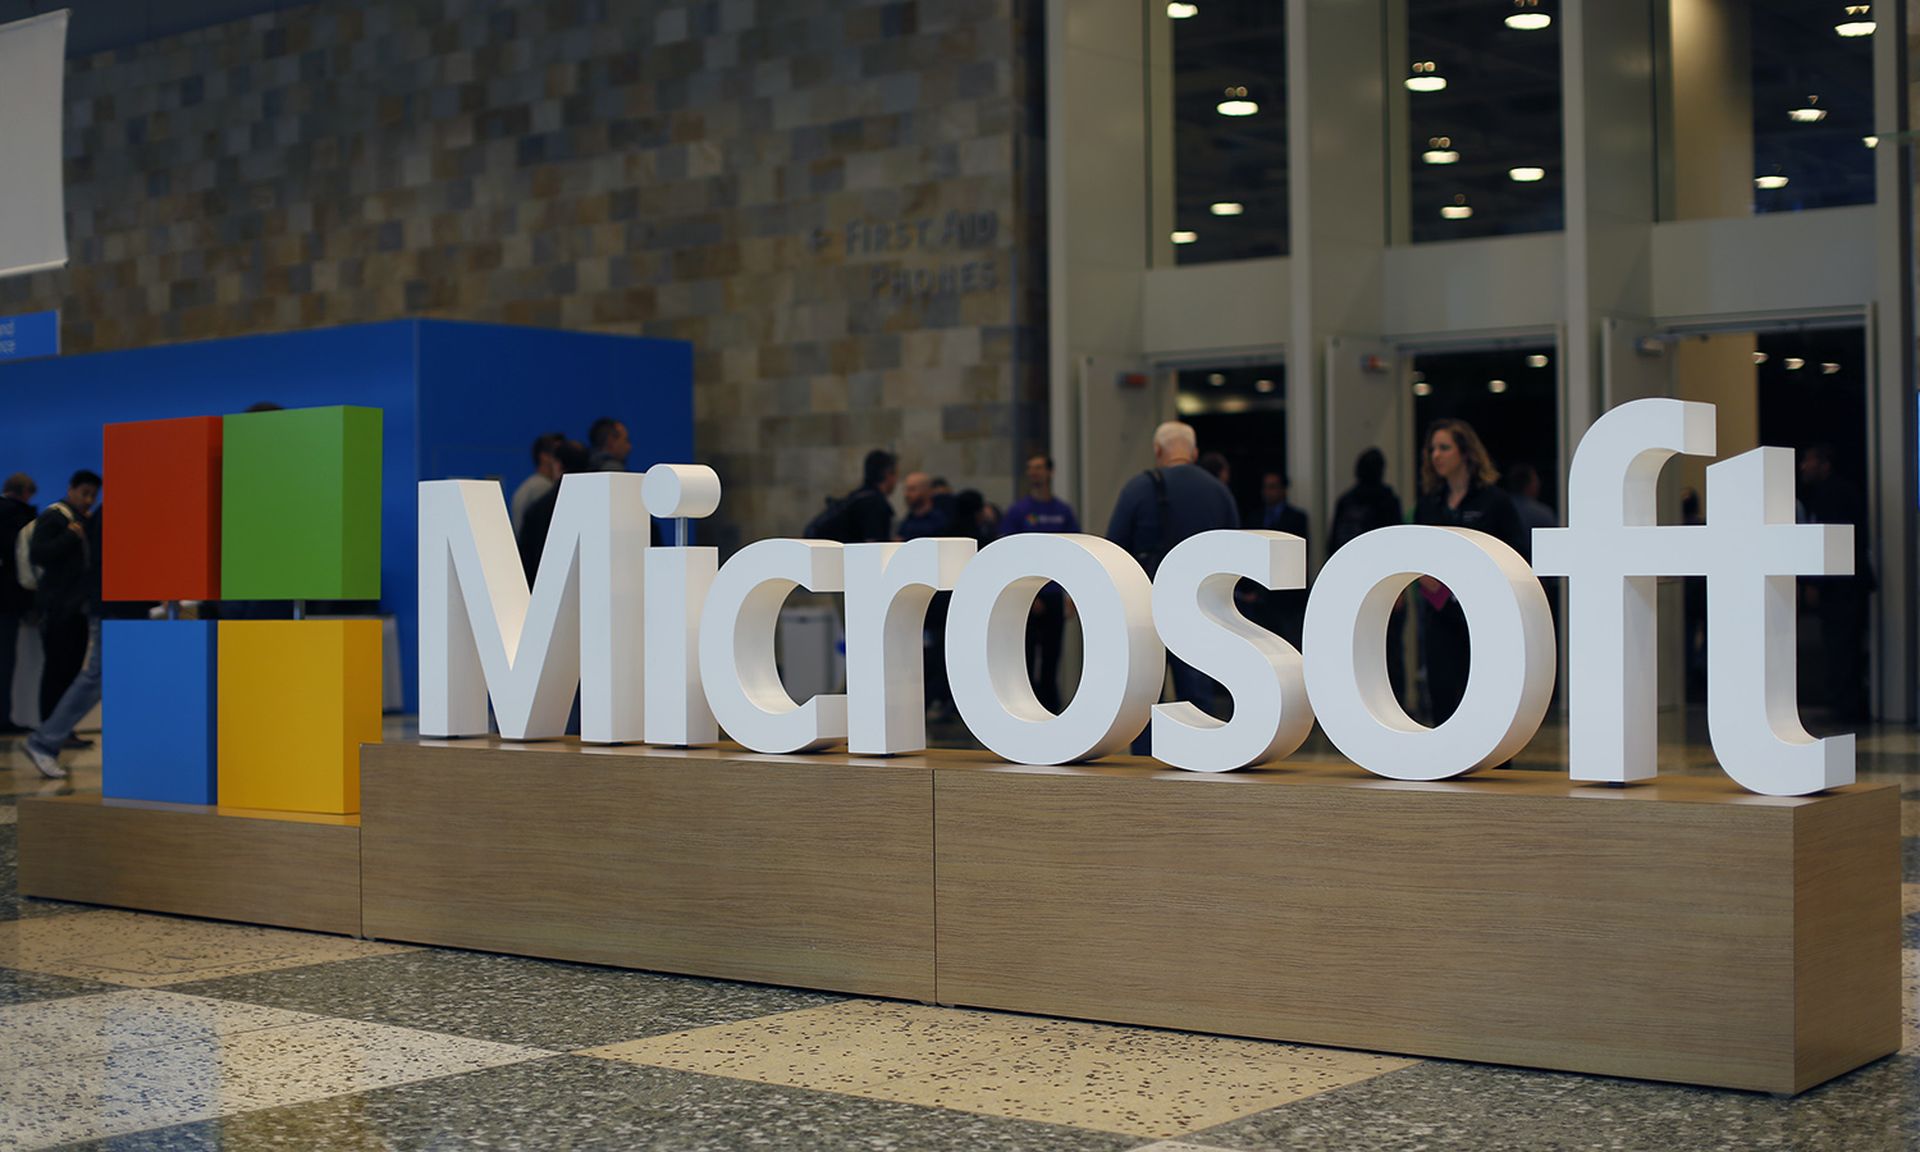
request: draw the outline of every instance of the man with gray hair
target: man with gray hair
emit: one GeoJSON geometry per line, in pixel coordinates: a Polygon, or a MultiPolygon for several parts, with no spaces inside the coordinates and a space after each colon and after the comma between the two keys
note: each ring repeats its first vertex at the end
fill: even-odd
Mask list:
{"type": "MultiPolygon", "coordinates": [[[[1132,553],[1151,577],[1163,557],[1183,540],[1204,531],[1240,528],[1238,510],[1228,488],[1195,463],[1198,457],[1197,439],[1192,426],[1178,421],[1160,424],[1153,436],[1155,467],[1132,478],[1122,489],[1109,522],[1106,538],[1132,553]]],[[[1169,654],[1168,663],[1173,677],[1175,699],[1188,701],[1209,714],[1216,714],[1216,686],[1211,679],[1169,654]]],[[[1146,754],[1150,737],[1144,731],[1133,745],[1135,754],[1146,754]]]]}

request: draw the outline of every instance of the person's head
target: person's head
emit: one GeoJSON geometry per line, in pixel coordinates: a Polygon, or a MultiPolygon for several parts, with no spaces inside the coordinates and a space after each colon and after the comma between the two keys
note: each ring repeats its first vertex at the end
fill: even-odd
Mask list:
{"type": "Polygon", "coordinates": [[[1046,498],[1051,496],[1054,461],[1050,455],[1036,454],[1027,460],[1025,470],[1025,481],[1029,493],[1037,498],[1046,498]]]}
{"type": "Polygon", "coordinates": [[[81,515],[85,515],[90,513],[98,497],[103,482],[101,476],[90,470],[82,469],[72,474],[64,501],[72,510],[81,515]]]}
{"type": "Polygon", "coordinates": [[[1357,457],[1354,467],[1354,474],[1357,482],[1363,485],[1377,485],[1382,482],[1386,467],[1386,459],[1384,453],[1377,447],[1369,447],[1357,457]]]}
{"type": "Polygon", "coordinates": [[[1218,452],[1209,452],[1200,456],[1197,462],[1199,466],[1223,484],[1230,485],[1230,464],[1224,455],[1218,452]]]}
{"type": "Polygon", "coordinates": [[[1289,487],[1288,478],[1282,473],[1275,471],[1269,471],[1262,477],[1262,500],[1264,505],[1271,507],[1286,503],[1289,487]]]}
{"type": "Polygon", "coordinates": [[[897,481],[897,462],[893,454],[881,449],[874,449],[867,454],[864,460],[862,478],[863,486],[873,488],[887,495],[891,495],[897,481]]]}
{"type": "Polygon", "coordinates": [[[554,445],[552,455],[557,468],[555,479],[566,474],[589,471],[591,467],[591,459],[587,448],[579,442],[564,437],[554,445]]]}
{"type": "Polygon", "coordinates": [[[556,478],[561,474],[559,463],[555,456],[556,447],[568,439],[564,434],[555,432],[540,436],[533,442],[531,453],[535,472],[550,479],[556,478]]]}
{"type": "Polygon", "coordinates": [[[1508,470],[1505,477],[1505,483],[1510,491],[1525,498],[1537,500],[1541,489],[1541,482],[1537,470],[1530,464],[1523,461],[1513,464],[1508,470]]]}
{"type": "Polygon", "coordinates": [[[1444,418],[1434,422],[1429,428],[1424,443],[1421,470],[1421,487],[1423,492],[1435,491],[1444,485],[1490,485],[1498,482],[1499,474],[1474,430],[1463,420],[1444,418]]]}
{"type": "Polygon", "coordinates": [[[1816,483],[1826,480],[1832,475],[1834,450],[1831,445],[1826,443],[1816,443],[1803,450],[1800,455],[1798,470],[1801,477],[1805,482],[1816,483]]]}
{"type": "Polygon", "coordinates": [[[1194,429],[1184,422],[1171,421],[1160,424],[1156,429],[1152,440],[1156,466],[1165,467],[1194,462],[1198,458],[1197,439],[1194,429]]]}
{"type": "Polygon", "coordinates": [[[603,416],[592,423],[589,432],[589,445],[593,453],[609,456],[624,461],[631,452],[631,443],[627,427],[615,418],[603,416]]]}
{"type": "Polygon", "coordinates": [[[4,484],[0,484],[0,496],[10,497],[23,502],[30,501],[37,492],[37,487],[31,477],[24,473],[16,473],[7,477],[4,484]]]}
{"type": "Polygon", "coordinates": [[[908,508],[916,514],[924,514],[932,505],[931,477],[923,472],[915,472],[907,475],[902,482],[903,496],[908,508]]]}

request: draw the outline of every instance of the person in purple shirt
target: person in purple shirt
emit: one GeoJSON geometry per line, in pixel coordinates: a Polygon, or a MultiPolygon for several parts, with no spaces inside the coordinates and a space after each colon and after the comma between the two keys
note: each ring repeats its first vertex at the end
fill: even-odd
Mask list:
{"type": "MultiPolygon", "coordinates": [[[[1058,675],[1068,602],[1060,585],[1049,582],[1035,599],[1029,620],[1026,640],[1028,669],[1038,701],[1051,712],[1058,713],[1061,708],[1058,675]]],[[[1049,455],[1036,455],[1027,460],[1025,476],[1028,494],[1013,502],[1000,521],[1000,537],[1026,532],[1078,533],[1081,529],[1072,507],[1052,494],[1054,463],[1049,455]]]]}

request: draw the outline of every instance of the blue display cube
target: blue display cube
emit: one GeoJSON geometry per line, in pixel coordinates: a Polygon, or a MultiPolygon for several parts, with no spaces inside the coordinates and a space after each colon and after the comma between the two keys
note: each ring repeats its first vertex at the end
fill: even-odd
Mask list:
{"type": "Polygon", "coordinates": [[[103,793],[105,797],[202,805],[217,803],[217,629],[214,621],[107,620],[103,624],[103,793]]]}

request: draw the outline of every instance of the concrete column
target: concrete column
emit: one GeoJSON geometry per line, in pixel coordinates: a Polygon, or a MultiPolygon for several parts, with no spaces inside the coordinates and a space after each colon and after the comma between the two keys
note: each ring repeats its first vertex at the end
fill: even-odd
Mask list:
{"type": "Polygon", "coordinates": [[[1386,89],[1398,79],[1384,76],[1385,6],[1340,0],[1290,0],[1287,11],[1291,228],[1291,336],[1287,357],[1288,451],[1293,500],[1309,511],[1317,531],[1327,524],[1331,502],[1348,478],[1351,460],[1333,460],[1327,446],[1347,438],[1332,429],[1333,414],[1351,407],[1329,403],[1327,350],[1334,337],[1359,342],[1378,338],[1383,326],[1385,249],[1387,236],[1386,89]]]}

